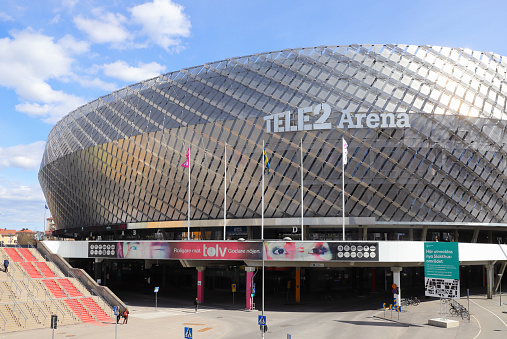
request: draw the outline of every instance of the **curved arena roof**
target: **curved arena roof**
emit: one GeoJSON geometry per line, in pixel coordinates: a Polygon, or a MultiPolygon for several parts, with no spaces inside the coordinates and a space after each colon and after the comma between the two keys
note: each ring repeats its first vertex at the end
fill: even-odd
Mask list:
{"type": "Polygon", "coordinates": [[[224,167],[227,162],[227,219],[261,218],[262,144],[264,140],[272,171],[266,174],[265,218],[300,217],[300,139],[303,143],[304,217],[335,217],[341,215],[342,137],[348,142],[349,159],[345,172],[346,215],[353,217],[370,217],[389,222],[455,222],[506,223],[506,149],[504,144],[506,128],[507,62],[503,56],[457,48],[402,45],[352,45],[290,49],[228,59],[170,73],[130,86],[100,98],[70,113],[57,123],[49,135],[38,178],[58,229],[116,224],[187,219],[187,170],[181,167],[187,148],[191,147],[191,220],[218,220],[223,218],[224,167]],[[406,117],[403,124],[392,123],[393,117],[406,117]],[[320,121],[321,114],[330,114],[320,121]]]}

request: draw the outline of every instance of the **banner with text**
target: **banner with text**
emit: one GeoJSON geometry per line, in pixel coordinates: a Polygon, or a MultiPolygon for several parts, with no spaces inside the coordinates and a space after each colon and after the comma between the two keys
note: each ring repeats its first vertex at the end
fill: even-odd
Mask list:
{"type": "Polygon", "coordinates": [[[89,242],[88,247],[88,257],[94,257],[132,259],[200,259],[207,260],[212,259],[235,260],[262,260],[262,242],[207,242],[197,241],[193,242],[173,241],[123,241],[121,242],[89,242]]]}
{"type": "Polygon", "coordinates": [[[459,299],[460,295],[459,270],[459,262],[458,243],[448,242],[428,242],[424,244],[424,250],[425,286],[425,295],[435,297],[459,299]]]}

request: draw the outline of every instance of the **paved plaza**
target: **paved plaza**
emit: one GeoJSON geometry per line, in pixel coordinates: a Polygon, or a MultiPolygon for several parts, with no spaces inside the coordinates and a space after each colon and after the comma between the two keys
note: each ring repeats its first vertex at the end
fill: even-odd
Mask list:
{"type": "MultiPolygon", "coordinates": [[[[469,301],[471,313],[470,321],[448,315],[449,319],[460,321],[457,328],[439,328],[428,325],[428,319],[440,317],[440,301],[435,299],[422,299],[420,306],[407,306],[398,314],[381,308],[383,295],[370,294],[366,297],[334,300],[318,301],[296,304],[284,302],[283,298],[272,298],[266,301],[267,307],[265,312],[269,329],[264,338],[287,338],[289,333],[292,339],[307,338],[374,338],[378,339],[399,338],[507,338],[507,305],[500,306],[498,296],[489,300],[482,294],[472,295],[469,301]]],[[[159,298],[156,309],[154,297],[147,295],[125,294],[121,296],[131,310],[128,325],[103,323],[60,326],[54,332],[55,338],[116,338],[126,339],[135,338],[184,338],[184,327],[192,328],[193,338],[199,339],[218,338],[226,339],[239,338],[260,338],[261,334],[257,324],[258,310],[250,311],[242,309],[239,305],[233,306],[228,294],[215,294],[215,299],[201,306],[197,313],[193,309],[192,302],[176,298],[159,298]]],[[[6,334],[1,338],[51,338],[52,329],[40,329],[29,331],[6,334]]],[[[462,305],[468,306],[467,298],[459,300],[462,305]]]]}

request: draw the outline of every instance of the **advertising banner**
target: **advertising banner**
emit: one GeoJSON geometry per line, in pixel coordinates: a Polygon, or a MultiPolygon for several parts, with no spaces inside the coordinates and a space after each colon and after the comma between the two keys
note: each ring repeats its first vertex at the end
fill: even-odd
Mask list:
{"type": "Polygon", "coordinates": [[[448,242],[429,242],[424,244],[424,250],[425,286],[425,295],[430,296],[444,298],[452,298],[459,299],[460,294],[459,273],[459,262],[458,243],[448,242]]]}
{"type": "Polygon", "coordinates": [[[299,242],[265,242],[265,250],[266,260],[297,261],[379,261],[378,242],[319,242],[305,241],[299,242]]]}
{"type": "Polygon", "coordinates": [[[89,242],[88,247],[88,256],[92,257],[128,259],[195,259],[208,260],[212,259],[231,260],[262,260],[262,242],[211,242],[196,241],[189,242],[165,241],[161,242],[155,241],[124,241],[120,242],[89,242]]]}
{"type": "Polygon", "coordinates": [[[121,241],[117,242],[88,242],[88,257],[135,259],[174,259],[197,260],[262,260],[262,251],[264,247],[265,260],[282,261],[379,261],[379,249],[378,242],[318,242],[310,241],[294,242],[272,241],[264,242],[264,246],[262,242],[215,241],[121,241]]]}

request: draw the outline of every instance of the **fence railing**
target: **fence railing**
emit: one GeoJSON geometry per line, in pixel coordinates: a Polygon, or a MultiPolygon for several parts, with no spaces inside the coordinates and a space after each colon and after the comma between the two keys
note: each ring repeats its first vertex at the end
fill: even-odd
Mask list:
{"type": "Polygon", "coordinates": [[[21,324],[22,322],[22,317],[24,320],[24,324],[23,328],[26,328],[27,320],[28,319],[26,315],[24,313],[16,300],[16,299],[14,296],[10,295],[9,298],[9,304],[13,306],[14,310],[17,308],[19,316],[18,318],[21,324]]]}

